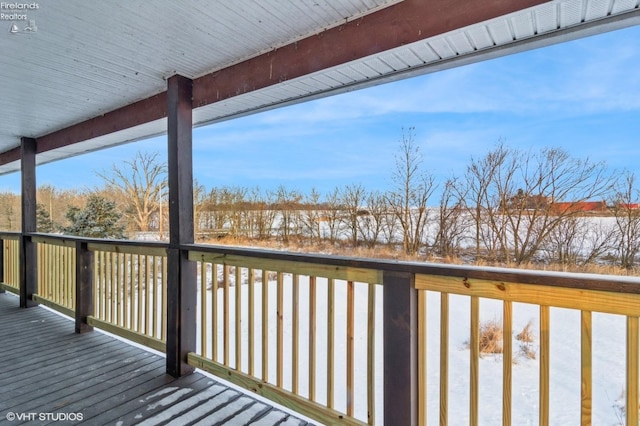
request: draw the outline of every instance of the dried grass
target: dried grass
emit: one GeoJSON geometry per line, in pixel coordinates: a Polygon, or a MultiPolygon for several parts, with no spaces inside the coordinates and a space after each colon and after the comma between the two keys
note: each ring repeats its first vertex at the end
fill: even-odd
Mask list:
{"type": "Polygon", "coordinates": [[[480,353],[489,354],[499,354],[503,352],[503,332],[502,325],[497,321],[493,320],[481,324],[480,329],[479,343],[480,349],[480,353]]]}
{"type": "Polygon", "coordinates": [[[521,331],[521,332],[516,335],[516,339],[524,343],[532,343],[535,339],[532,330],[532,320],[530,320],[524,327],[521,331]]]}

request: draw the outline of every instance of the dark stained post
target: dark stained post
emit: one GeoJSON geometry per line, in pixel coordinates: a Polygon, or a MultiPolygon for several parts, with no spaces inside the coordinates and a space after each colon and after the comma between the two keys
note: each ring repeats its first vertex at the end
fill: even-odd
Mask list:
{"type": "Polygon", "coordinates": [[[383,309],[384,361],[384,424],[395,425],[416,425],[418,418],[418,374],[417,291],[415,287],[415,276],[411,273],[384,271],[383,278],[383,309]]]}
{"type": "MultiPolygon", "coordinates": [[[[0,236],[0,282],[3,282],[4,278],[4,241],[0,236]]],[[[2,288],[0,288],[0,294],[5,293],[5,290],[2,288]]]]}
{"type": "Polygon", "coordinates": [[[31,236],[25,235],[37,231],[36,217],[36,139],[23,137],[21,140],[21,191],[22,221],[22,231],[20,257],[20,307],[25,308],[38,305],[32,299],[33,294],[37,293],[37,260],[36,245],[32,242],[31,236]]]}
{"type": "Polygon", "coordinates": [[[76,292],[75,333],[83,333],[93,331],[93,327],[87,324],[87,317],[94,314],[93,284],[94,260],[93,252],[88,250],[88,245],[86,242],[76,241],[76,292]]]}
{"type": "Polygon", "coordinates": [[[167,91],[168,105],[167,111],[168,123],[168,172],[169,194],[169,232],[170,236],[168,256],[167,311],[167,338],[166,347],[167,373],[175,377],[191,374],[195,370],[187,362],[188,352],[195,352],[196,344],[196,302],[197,292],[195,263],[188,260],[188,251],[180,249],[182,244],[190,244],[194,242],[192,149],[192,81],[182,76],[176,75],[169,78],[167,91]]]}

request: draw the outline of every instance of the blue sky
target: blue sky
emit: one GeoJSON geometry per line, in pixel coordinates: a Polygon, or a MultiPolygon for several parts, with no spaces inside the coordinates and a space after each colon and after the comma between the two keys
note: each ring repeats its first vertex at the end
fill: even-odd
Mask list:
{"type": "MultiPolygon", "coordinates": [[[[470,158],[482,156],[502,139],[510,146],[519,148],[562,147],[577,157],[606,162],[612,170],[628,169],[640,174],[640,30],[640,26],[571,42],[323,99],[194,129],[194,176],[204,186],[235,186],[274,189],[281,185],[304,192],[314,187],[323,194],[348,184],[361,184],[370,190],[389,188],[402,128],[415,127],[415,139],[424,156],[424,167],[440,182],[454,174],[462,174],[470,158]]],[[[158,152],[166,159],[165,137],[159,137],[41,166],[37,170],[37,184],[52,184],[61,188],[91,188],[102,184],[95,172],[132,157],[136,151],[158,152]]],[[[19,175],[0,176],[0,189],[19,191],[19,175]]]]}

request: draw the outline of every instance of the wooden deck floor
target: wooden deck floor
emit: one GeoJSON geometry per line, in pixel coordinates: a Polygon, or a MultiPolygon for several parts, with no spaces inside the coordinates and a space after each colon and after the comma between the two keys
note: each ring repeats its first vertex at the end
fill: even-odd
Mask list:
{"type": "Polygon", "coordinates": [[[17,297],[9,294],[0,294],[0,425],[34,424],[77,425],[154,425],[158,424],[183,425],[307,425],[303,421],[198,373],[178,379],[166,375],[164,358],[98,332],[79,335],[74,333],[74,323],[43,308],[19,309],[17,297]],[[58,421],[67,417],[70,421],[58,421]]]}

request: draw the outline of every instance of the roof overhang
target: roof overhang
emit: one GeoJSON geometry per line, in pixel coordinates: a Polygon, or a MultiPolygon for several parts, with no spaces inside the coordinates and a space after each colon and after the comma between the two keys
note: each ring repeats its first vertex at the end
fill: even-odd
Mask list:
{"type": "Polygon", "coordinates": [[[0,104],[3,125],[0,131],[0,174],[20,170],[20,137],[37,139],[37,164],[166,133],[166,79],[177,73],[193,80],[193,125],[199,126],[286,105],[436,71],[634,25],[640,24],[639,0],[523,0],[518,2],[499,0],[314,0],[286,2],[280,0],[182,3],[173,1],[131,2],[88,2],[80,0],[58,0],[39,4],[36,10],[24,12],[37,26],[37,31],[1,35],[0,78],[5,82],[0,104]]]}

